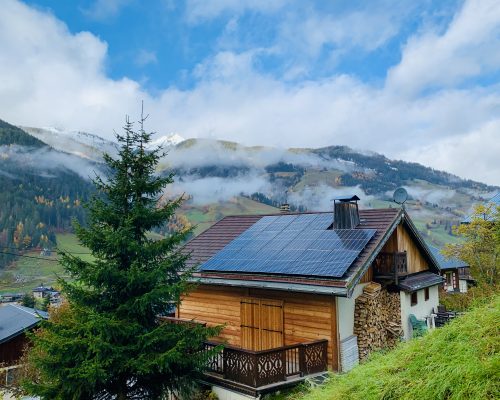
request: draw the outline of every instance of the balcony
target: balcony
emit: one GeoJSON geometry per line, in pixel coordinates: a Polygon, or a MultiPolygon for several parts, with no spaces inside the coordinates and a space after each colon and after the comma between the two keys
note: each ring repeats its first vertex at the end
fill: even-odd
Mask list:
{"type": "Polygon", "coordinates": [[[373,264],[374,277],[378,279],[394,280],[397,284],[399,277],[404,277],[408,275],[407,256],[406,252],[383,252],[379,253],[373,264]]]}
{"type": "MultiPolygon", "coordinates": [[[[224,346],[221,352],[210,358],[206,375],[208,381],[212,383],[248,394],[253,395],[264,393],[269,390],[299,382],[305,377],[327,371],[327,358],[328,340],[320,340],[312,342],[303,343],[259,351],[253,351],[227,345],[224,346]]],[[[210,351],[221,344],[206,341],[204,351],[210,351]]]]}

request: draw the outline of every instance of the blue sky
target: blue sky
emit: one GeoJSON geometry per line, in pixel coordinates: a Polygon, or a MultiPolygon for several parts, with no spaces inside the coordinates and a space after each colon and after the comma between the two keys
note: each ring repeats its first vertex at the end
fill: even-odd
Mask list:
{"type": "Polygon", "coordinates": [[[136,117],[142,100],[150,114],[149,127],[162,135],[175,132],[185,137],[207,137],[238,141],[242,143],[297,147],[315,147],[340,144],[383,153],[390,157],[418,162],[466,177],[500,185],[500,2],[494,0],[374,1],[196,0],[83,0],[79,1],[3,0],[0,10],[0,75],[10,77],[0,83],[0,118],[21,125],[48,126],[89,131],[110,138],[114,129],[119,129],[126,113],[136,117]]]}
{"type": "Polygon", "coordinates": [[[126,77],[136,80],[153,93],[171,86],[187,89],[196,85],[197,77],[193,72],[198,64],[221,51],[240,52],[257,52],[253,60],[253,67],[260,72],[293,83],[324,78],[336,74],[349,74],[368,82],[382,82],[389,68],[400,61],[402,47],[412,34],[428,25],[438,28],[449,23],[461,2],[453,0],[438,2],[423,1],[419,3],[412,1],[393,2],[357,1],[276,1],[273,7],[271,1],[242,1],[243,5],[238,6],[239,1],[213,1],[213,6],[206,5],[211,1],[125,0],[100,0],[72,1],[34,0],[27,3],[64,21],[71,32],[89,31],[108,44],[108,55],[105,66],[107,75],[115,80],[126,77]],[[338,21],[339,29],[314,38],[301,38],[305,29],[315,27],[307,24],[314,21],[333,26],[338,21]],[[370,15],[372,26],[358,32],[346,32],[351,26],[341,26],[347,18],[363,24],[363,18],[370,15]],[[302,27],[294,32],[296,26],[302,27]]]}

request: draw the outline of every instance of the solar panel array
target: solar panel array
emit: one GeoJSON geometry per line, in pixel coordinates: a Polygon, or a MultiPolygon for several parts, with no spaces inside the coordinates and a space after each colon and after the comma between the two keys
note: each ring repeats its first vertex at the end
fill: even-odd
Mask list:
{"type": "Polygon", "coordinates": [[[270,216],[263,217],[212,257],[200,266],[201,271],[215,271],[313,276],[332,277],[341,277],[355,260],[375,233],[375,229],[348,229],[328,230],[333,220],[333,214],[325,213],[321,214],[309,214],[270,216]]]}

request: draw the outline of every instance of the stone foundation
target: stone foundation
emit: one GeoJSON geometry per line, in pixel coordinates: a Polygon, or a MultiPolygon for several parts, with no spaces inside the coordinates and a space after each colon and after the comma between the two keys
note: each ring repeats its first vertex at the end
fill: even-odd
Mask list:
{"type": "Polygon", "coordinates": [[[360,361],[365,359],[369,355],[371,351],[394,347],[399,342],[402,335],[400,303],[400,298],[399,293],[389,293],[386,289],[382,289],[380,285],[372,282],[365,287],[363,294],[356,299],[355,304],[354,334],[357,335],[360,361]]]}

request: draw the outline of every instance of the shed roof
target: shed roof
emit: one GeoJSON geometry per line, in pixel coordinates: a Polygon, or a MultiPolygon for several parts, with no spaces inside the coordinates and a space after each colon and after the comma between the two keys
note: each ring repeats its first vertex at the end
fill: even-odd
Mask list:
{"type": "Polygon", "coordinates": [[[46,312],[14,304],[6,304],[0,308],[0,343],[5,342],[36,326],[42,319],[48,319],[48,313],[46,312]]]}
{"type": "Polygon", "coordinates": [[[428,271],[424,271],[409,276],[399,281],[398,286],[403,290],[409,292],[413,292],[427,287],[434,286],[440,284],[444,281],[443,277],[437,274],[428,271]]]}
{"type": "Polygon", "coordinates": [[[447,258],[441,253],[441,249],[429,245],[429,247],[434,256],[438,263],[441,270],[447,270],[460,268],[464,267],[468,267],[467,263],[457,258],[451,257],[453,258],[447,258]]]}

